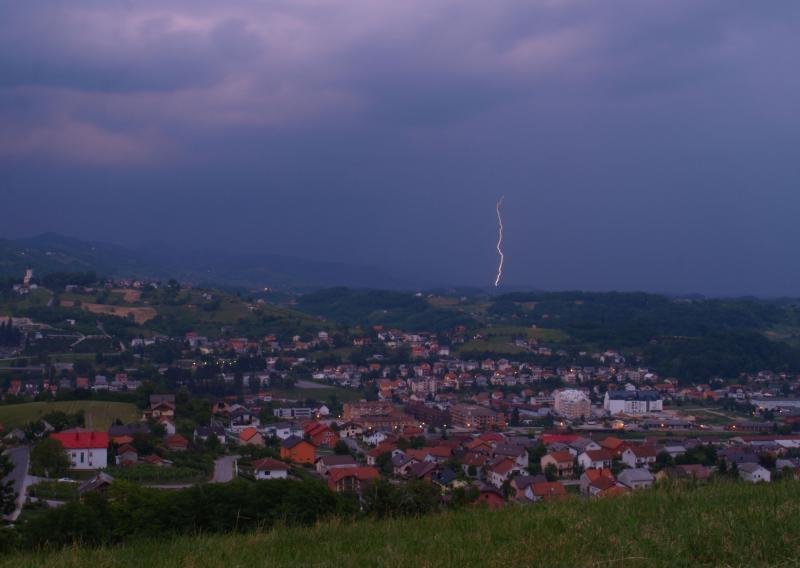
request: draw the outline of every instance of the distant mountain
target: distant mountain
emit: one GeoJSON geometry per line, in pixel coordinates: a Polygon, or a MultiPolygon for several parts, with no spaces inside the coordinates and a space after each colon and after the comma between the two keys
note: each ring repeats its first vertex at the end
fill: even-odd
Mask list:
{"type": "Polygon", "coordinates": [[[118,245],[82,240],[53,233],[46,233],[35,237],[13,240],[0,238],[0,276],[21,276],[26,268],[33,268],[37,275],[53,272],[93,271],[103,275],[121,277],[175,278],[193,283],[245,288],[269,288],[306,290],[334,286],[346,286],[358,288],[403,288],[409,285],[373,267],[343,263],[317,261],[269,254],[243,254],[214,250],[181,250],[158,244],[153,244],[134,250],[118,245]]]}
{"type": "Polygon", "coordinates": [[[54,233],[46,233],[34,237],[14,240],[0,239],[0,276],[21,276],[26,268],[33,268],[36,275],[53,272],[71,272],[94,271],[99,274],[137,276],[158,276],[157,272],[147,259],[121,246],[104,243],[88,242],[54,233]]]}

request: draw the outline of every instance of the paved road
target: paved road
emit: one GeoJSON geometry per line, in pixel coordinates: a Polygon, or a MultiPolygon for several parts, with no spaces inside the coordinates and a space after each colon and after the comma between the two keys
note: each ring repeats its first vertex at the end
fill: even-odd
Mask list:
{"type": "Polygon", "coordinates": [[[15,521],[20,513],[26,497],[26,491],[29,484],[28,479],[29,454],[30,450],[28,446],[21,446],[16,448],[12,448],[4,452],[10,459],[14,466],[13,470],[6,479],[12,479],[14,483],[14,489],[17,494],[17,509],[6,518],[11,521],[15,521]]]}
{"type": "Polygon", "coordinates": [[[224,456],[219,458],[215,461],[212,482],[217,483],[222,483],[230,481],[234,478],[234,470],[237,459],[241,456],[236,455],[232,456],[224,456]]]}

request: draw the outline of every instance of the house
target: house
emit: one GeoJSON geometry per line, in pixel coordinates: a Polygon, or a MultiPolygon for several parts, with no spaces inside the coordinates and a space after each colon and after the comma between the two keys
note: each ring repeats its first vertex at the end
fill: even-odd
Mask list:
{"type": "Polygon", "coordinates": [[[649,470],[642,468],[632,468],[623,470],[617,477],[619,483],[630,489],[634,490],[651,487],[655,479],[653,475],[649,470]]]}
{"type": "Polygon", "coordinates": [[[404,477],[408,474],[411,467],[415,464],[421,462],[418,459],[404,452],[398,450],[392,454],[391,462],[394,475],[404,477]]]}
{"type": "Polygon", "coordinates": [[[229,425],[231,431],[236,432],[240,432],[248,428],[257,428],[260,424],[260,419],[248,409],[243,406],[237,405],[230,410],[229,415],[230,422],[229,425]]]}
{"type": "Polygon", "coordinates": [[[388,444],[382,444],[370,450],[366,455],[366,459],[367,465],[376,465],[378,458],[382,455],[387,453],[391,453],[395,446],[387,443],[388,444]]]}
{"type": "Polygon", "coordinates": [[[532,487],[533,501],[553,500],[565,498],[567,496],[565,486],[558,482],[546,482],[533,483],[532,487]]]}
{"type": "Polygon", "coordinates": [[[121,466],[132,465],[138,462],[138,452],[129,444],[124,444],[117,449],[116,458],[116,464],[121,466]]]}
{"type": "Polygon", "coordinates": [[[738,470],[740,478],[750,483],[767,482],[771,482],[771,472],[757,463],[743,463],[738,465],[738,470]]]}
{"type": "Polygon", "coordinates": [[[577,459],[580,466],[587,470],[590,469],[603,469],[611,467],[613,459],[613,454],[604,448],[599,450],[587,450],[580,454],[577,459]]]}
{"type": "Polygon", "coordinates": [[[655,448],[651,446],[630,446],[621,453],[621,461],[632,468],[649,467],[656,462],[657,453],[655,448]]]}
{"type": "Polygon", "coordinates": [[[60,441],[70,460],[71,468],[77,470],[94,470],[107,468],[107,454],[109,442],[109,435],[105,432],[92,431],[80,428],[75,428],[56,433],[51,433],[49,437],[60,441]]]}
{"type": "Polygon", "coordinates": [[[316,457],[316,447],[311,443],[298,437],[293,436],[285,440],[281,443],[280,454],[281,459],[287,460],[296,463],[313,464],[316,457]]]}
{"type": "Polygon", "coordinates": [[[168,416],[163,415],[156,418],[156,423],[163,427],[165,435],[174,435],[176,432],[176,427],[173,419],[168,416]]]}
{"type": "Polygon", "coordinates": [[[175,404],[166,401],[162,401],[155,404],[151,404],[151,407],[145,411],[145,417],[150,418],[157,419],[162,416],[174,418],[175,412],[175,404]]]}
{"type": "Polygon", "coordinates": [[[572,454],[568,451],[564,450],[565,451],[557,451],[546,454],[540,458],[540,464],[542,471],[546,470],[548,466],[553,465],[556,469],[559,477],[569,477],[572,475],[574,462],[572,454]]]}
{"type": "Polygon", "coordinates": [[[525,470],[529,464],[529,458],[527,450],[522,446],[510,444],[497,444],[494,449],[494,457],[507,457],[513,459],[518,467],[525,470]]]}
{"type": "Polygon", "coordinates": [[[598,442],[601,448],[610,451],[614,457],[619,457],[624,450],[627,446],[626,442],[618,438],[610,436],[598,442]]]}
{"type": "Polygon", "coordinates": [[[441,489],[444,490],[448,489],[456,479],[457,475],[452,469],[446,468],[442,469],[437,469],[431,474],[430,480],[441,489]]]}
{"type": "Polygon", "coordinates": [[[247,427],[239,433],[239,443],[242,445],[248,445],[260,447],[265,447],[265,441],[263,436],[255,427],[247,427]]]}
{"type": "Polygon", "coordinates": [[[337,468],[357,467],[357,463],[351,455],[327,455],[317,458],[315,467],[317,472],[321,475],[327,475],[330,470],[337,468]]]}
{"type": "Polygon", "coordinates": [[[289,466],[285,463],[271,458],[263,458],[252,462],[254,479],[258,480],[285,479],[288,477],[289,466]]]}
{"type": "Polygon", "coordinates": [[[588,469],[581,475],[580,482],[580,490],[582,494],[594,497],[602,495],[617,484],[613,474],[610,469],[604,468],[598,468],[594,469],[588,469]]]}
{"type": "Polygon", "coordinates": [[[171,451],[183,451],[188,450],[189,442],[186,438],[179,434],[174,434],[165,438],[165,446],[171,451]]]}
{"type": "Polygon", "coordinates": [[[104,472],[101,472],[93,477],[81,483],[78,487],[78,494],[81,495],[92,492],[96,492],[103,493],[112,485],[114,478],[110,475],[104,472]]]}
{"type": "Polygon", "coordinates": [[[595,450],[600,450],[601,446],[596,442],[588,438],[581,437],[567,444],[575,453],[575,455],[579,455],[585,451],[595,450]]]}
{"type": "Polygon", "coordinates": [[[364,435],[362,439],[365,443],[371,446],[377,446],[385,441],[389,438],[389,434],[380,430],[376,430],[364,435]]]}
{"type": "Polygon", "coordinates": [[[281,440],[284,440],[292,436],[303,437],[304,433],[302,428],[292,423],[287,422],[268,424],[265,429],[267,434],[274,436],[281,440]]]}
{"type": "Polygon", "coordinates": [[[437,471],[437,464],[433,462],[425,461],[413,464],[408,470],[407,476],[412,479],[431,481],[435,472],[437,471]]]}
{"type": "Polygon", "coordinates": [[[339,439],[338,435],[334,432],[330,426],[319,422],[309,422],[304,425],[304,434],[316,447],[323,447],[332,448],[335,446],[339,439]]]}
{"type": "Polygon", "coordinates": [[[151,454],[141,458],[141,462],[146,464],[151,465],[158,467],[167,467],[172,466],[173,462],[165,459],[161,457],[156,454],[151,454]]]}
{"type": "Polygon", "coordinates": [[[538,483],[547,482],[546,476],[540,474],[535,476],[523,475],[515,476],[510,483],[511,489],[513,490],[515,499],[522,501],[533,501],[534,497],[533,492],[533,484],[538,483]]]}
{"type": "Polygon", "coordinates": [[[198,426],[195,430],[193,436],[196,441],[206,442],[209,438],[216,438],[220,444],[224,444],[226,440],[224,428],[220,424],[215,424],[210,426],[198,426]]]}
{"type": "Polygon", "coordinates": [[[477,503],[483,504],[490,509],[498,509],[504,505],[504,499],[500,490],[493,486],[485,484],[481,484],[479,487],[479,495],[477,501],[477,503]]]}
{"type": "Polygon", "coordinates": [[[500,488],[515,472],[519,471],[513,459],[501,457],[490,465],[487,472],[487,478],[489,482],[496,487],[500,488]]]}
{"type": "Polygon", "coordinates": [[[360,494],[368,483],[379,478],[379,472],[373,467],[367,466],[365,467],[357,467],[332,469],[329,473],[328,485],[331,490],[338,492],[353,492],[360,494]]]}
{"type": "Polygon", "coordinates": [[[359,424],[355,422],[348,422],[339,427],[339,436],[349,438],[354,438],[360,436],[364,433],[364,428],[359,424]]]}

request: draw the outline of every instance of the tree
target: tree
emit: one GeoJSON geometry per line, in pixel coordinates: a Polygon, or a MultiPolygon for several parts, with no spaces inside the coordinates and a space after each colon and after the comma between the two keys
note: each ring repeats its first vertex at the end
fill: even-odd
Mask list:
{"type": "Polygon", "coordinates": [[[555,464],[550,463],[545,467],[544,474],[549,482],[558,480],[558,470],[555,464]]]}
{"type": "Polygon", "coordinates": [[[37,444],[33,449],[30,456],[31,470],[35,475],[47,477],[59,477],[65,475],[71,464],[69,459],[60,441],[52,438],[46,438],[37,444]]]}
{"type": "Polygon", "coordinates": [[[667,467],[674,466],[675,461],[671,455],[667,451],[661,450],[657,455],[655,464],[653,468],[654,470],[659,471],[667,467]]]}
{"type": "Polygon", "coordinates": [[[376,457],[376,465],[379,470],[385,475],[389,476],[393,474],[392,456],[391,452],[385,452],[376,457]]]}
{"type": "Polygon", "coordinates": [[[349,455],[350,451],[349,447],[346,442],[340,439],[336,443],[334,449],[334,453],[337,455],[349,455]]]}
{"type": "Polygon", "coordinates": [[[1,480],[6,478],[13,471],[14,467],[8,456],[4,454],[0,454],[0,514],[7,515],[14,511],[16,507],[16,499],[17,495],[13,486],[13,480],[9,480],[4,483],[1,480]]]}

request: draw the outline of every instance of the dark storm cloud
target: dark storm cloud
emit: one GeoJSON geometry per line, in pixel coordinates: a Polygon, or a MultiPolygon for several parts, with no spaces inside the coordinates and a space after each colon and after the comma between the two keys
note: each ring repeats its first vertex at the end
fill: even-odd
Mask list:
{"type": "Polygon", "coordinates": [[[157,236],[177,242],[215,243],[301,255],[376,263],[443,282],[490,283],[494,267],[494,200],[504,192],[507,206],[507,282],[553,288],[636,288],[727,293],[789,293],[800,271],[790,258],[800,230],[794,221],[800,202],[797,192],[800,75],[794,71],[800,6],[795,2],[693,1],[541,2],[370,1],[92,2],[0,2],[0,196],[12,213],[8,234],[58,229],[87,237],[134,242],[157,236]],[[122,204],[134,223],[116,216],[122,204]]]}

